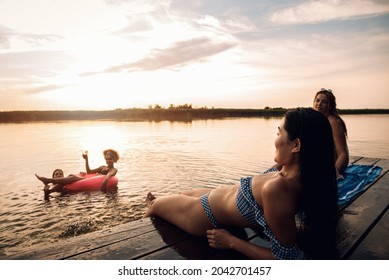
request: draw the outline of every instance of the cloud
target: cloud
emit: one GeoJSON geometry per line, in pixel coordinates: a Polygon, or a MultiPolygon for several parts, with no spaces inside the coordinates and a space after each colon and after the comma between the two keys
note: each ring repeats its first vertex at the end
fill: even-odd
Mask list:
{"type": "Polygon", "coordinates": [[[14,34],[13,30],[4,26],[0,26],[0,48],[9,48],[10,46],[10,37],[14,35],[14,34]]]}
{"type": "Polygon", "coordinates": [[[383,3],[374,1],[362,0],[321,0],[317,1],[313,1],[304,3],[303,4],[278,11],[272,14],[270,20],[275,23],[283,25],[292,24],[311,23],[350,18],[370,16],[382,14],[389,12],[389,5],[387,1],[383,3]]]}
{"type": "Polygon", "coordinates": [[[68,63],[72,62],[76,59],[67,53],[62,51],[29,51],[27,52],[17,52],[0,54],[0,77],[5,78],[14,78],[45,77],[55,75],[59,71],[65,70],[68,63]]]}
{"type": "Polygon", "coordinates": [[[66,87],[66,86],[50,84],[48,85],[38,85],[32,86],[34,85],[22,86],[14,86],[6,87],[3,85],[7,83],[6,82],[2,83],[0,80],[1,89],[0,90],[0,95],[29,95],[41,93],[58,89],[66,87]]]}
{"type": "Polygon", "coordinates": [[[28,43],[35,45],[39,45],[44,41],[52,41],[50,42],[56,41],[62,38],[61,36],[52,34],[40,34],[22,33],[18,33],[17,36],[18,38],[23,40],[28,43]]]}
{"type": "Polygon", "coordinates": [[[240,16],[231,16],[224,20],[220,20],[213,16],[209,15],[205,15],[194,21],[199,24],[201,27],[213,30],[216,32],[219,32],[228,34],[232,34],[242,32],[253,32],[258,30],[254,23],[249,20],[248,18],[240,16]]]}
{"type": "Polygon", "coordinates": [[[0,48],[9,48],[11,43],[11,39],[15,38],[26,42],[33,45],[39,45],[44,41],[55,41],[61,39],[62,37],[58,35],[50,34],[39,34],[27,33],[17,32],[12,29],[9,28],[4,26],[0,26],[0,48]]]}
{"type": "MultiPolygon", "coordinates": [[[[105,73],[112,73],[126,71],[152,71],[162,69],[170,69],[178,67],[183,67],[191,63],[203,61],[212,56],[219,54],[233,47],[236,44],[229,42],[215,42],[208,38],[203,37],[201,38],[196,38],[184,41],[177,42],[165,49],[156,49],[152,50],[149,56],[134,62],[130,63],[113,66],[108,68],[103,71],[105,73]]],[[[84,73],[83,76],[85,76],[98,73],[84,73]]]]}
{"type": "Polygon", "coordinates": [[[29,51],[27,52],[22,52],[4,53],[0,54],[0,95],[9,96],[26,95],[30,95],[58,89],[64,87],[64,85],[57,85],[47,79],[54,78],[60,73],[68,69],[63,65],[67,65],[70,62],[75,61],[73,57],[66,53],[61,51],[29,51]]]}

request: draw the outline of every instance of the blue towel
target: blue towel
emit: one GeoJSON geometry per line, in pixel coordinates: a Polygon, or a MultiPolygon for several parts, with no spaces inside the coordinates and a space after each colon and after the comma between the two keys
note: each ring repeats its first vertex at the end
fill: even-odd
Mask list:
{"type": "Polygon", "coordinates": [[[342,178],[337,180],[338,186],[338,205],[343,205],[347,203],[358,194],[361,193],[366,185],[374,181],[378,177],[382,170],[382,167],[370,165],[365,165],[350,164],[346,168],[342,178]]]}

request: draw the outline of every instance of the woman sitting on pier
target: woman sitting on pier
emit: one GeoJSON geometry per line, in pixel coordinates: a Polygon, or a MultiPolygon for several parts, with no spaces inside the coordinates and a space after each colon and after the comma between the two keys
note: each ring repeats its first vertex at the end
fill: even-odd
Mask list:
{"type": "Polygon", "coordinates": [[[349,162],[349,154],[347,142],[347,130],[346,125],[344,121],[339,115],[337,109],[336,99],[331,89],[326,89],[322,88],[321,90],[317,92],[314,98],[313,105],[313,109],[314,109],[324,114],[328,119],[331,125],[334,139],[335,147],[335,164],[337,175],[337,177],[342,176],[349,162]]]}
{"type": "Polygon", "coordinates": [[[275,161],[283,166],[282,170],[241,179],[239,185],[208,189],[199,189],[189,190],[177,195],[157,197],[148,192],[146,200],[148,209],[144,217],[159,216],[193,235],[207,236],[210,247],[222,249],[233,249],[253,259],[300,259],[305,257],[322,259],[329,258],[336,236],[337,214],[337,198],[336,175],[334,164],[334,146],[331,128],[328,120],[323,114],[312,109],[299,108],[286,113],[279,126],[275,143],[275,161]],[[238,238],[228,232],[227,227],[257,227],[258,225],[271,242],[271,248],[262,247],[238,238]],[[303,242],[298,242],[300,234],[303,238],[303,242]]]}

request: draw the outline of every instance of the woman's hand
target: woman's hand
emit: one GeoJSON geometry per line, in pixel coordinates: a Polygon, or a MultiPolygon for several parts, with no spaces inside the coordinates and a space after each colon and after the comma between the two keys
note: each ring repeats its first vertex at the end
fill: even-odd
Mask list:
{"type": "Polygon", "coordinates": [[[86,160],[88,160],[88,151],[84,151],[82,154],[82,157],[86,160]]]}
{"type": "Polygon", "coordinates": [[[103,181],[103,183],[101,185],[101,191],[106,192],[107,181],[103,181]]]}
{"type": "Polygon", "coordinates": [[[209,246],[214,248],[221,249],[232,249],[232,241],[234,237],[231,233],[226,230],[222,229],[214,229],[210,230],[207,230],[207,235],[209,246]]]}

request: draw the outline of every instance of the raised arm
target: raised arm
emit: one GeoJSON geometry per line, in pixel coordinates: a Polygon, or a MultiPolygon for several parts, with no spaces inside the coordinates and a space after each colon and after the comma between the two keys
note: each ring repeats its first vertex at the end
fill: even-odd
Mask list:
{"type": "Polygon", "coordinates": [[[90,168],[89,165],[88,155],[87,152],[84,152],[82,155],[83,159],[84,157],[85,162],[85,166],[86,172],[87,174],[91,174],[92,173],[90,168]]]}
{"type": "Polygon", "coordinates": [[[85,153],[82,155],[85,160],[85,165],[86,173],[89,174],[95,174],[101,172],[101,171],[104,167],[105,166],[101,166],[99,167],[94,169],[90,169],[88,157],[88,155],[89,154],[85,153]]]}

